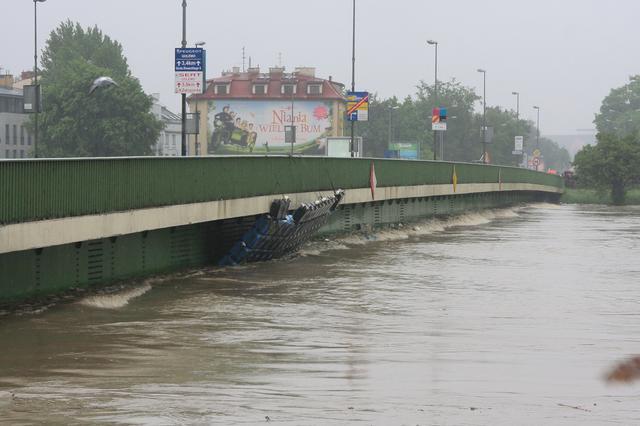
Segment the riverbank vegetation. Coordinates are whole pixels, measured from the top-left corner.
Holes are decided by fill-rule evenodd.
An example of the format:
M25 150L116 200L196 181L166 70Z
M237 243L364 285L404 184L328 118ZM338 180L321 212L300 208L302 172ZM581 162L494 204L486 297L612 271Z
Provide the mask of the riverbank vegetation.
M560 202L568 204L613 204L610 192L606 190L601 190L589 188L565 188L565 192L562 196ZM627 191L624 203L626 205L640 205L640 188L636 187Z
M630 77L630 82L623 87L612 89L609 95L603 100L601 108L594 121L598 130L597 141L596 145L588 145L576 154L574 161L576 173L576 179L580 188L593 190L598 193L608 192L610 203L618 205L628 204L629 188L640 183L640 113L640 75Z

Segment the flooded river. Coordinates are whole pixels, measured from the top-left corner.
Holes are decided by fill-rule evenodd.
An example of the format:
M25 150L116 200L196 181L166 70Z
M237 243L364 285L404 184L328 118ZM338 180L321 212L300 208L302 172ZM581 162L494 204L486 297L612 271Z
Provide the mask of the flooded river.
M293 259L222 270L213 269L139 283L115 295L94 295L38 313L0 316L0 422L8 424L260 424L307 425L348 424L403 425L567 425L640 424L640 384L608 385L602 378L615 362L640 351L640 209L539 205L463 216L447 221L432 221L375 234L312 243Z

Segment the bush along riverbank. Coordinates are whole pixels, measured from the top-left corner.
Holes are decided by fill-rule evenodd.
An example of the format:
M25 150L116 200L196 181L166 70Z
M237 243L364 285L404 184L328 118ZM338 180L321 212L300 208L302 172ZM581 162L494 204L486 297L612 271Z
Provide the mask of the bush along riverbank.
M565 188L565 191L560 199L561 203L574 204L613 204L610 192L605 190L601 190L586 188ZM640 205L640 188L631 188L626 194L624 205Z

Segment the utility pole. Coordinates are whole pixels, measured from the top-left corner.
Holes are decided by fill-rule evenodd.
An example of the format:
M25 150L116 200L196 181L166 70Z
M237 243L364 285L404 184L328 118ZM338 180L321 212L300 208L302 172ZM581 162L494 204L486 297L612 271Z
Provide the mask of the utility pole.
M438 108L439 100L437 70L438 72L438 42L433 40L428 40L427 43L435 46L435 73L434 71L435 78L434 85L435 93L435 97L434 108ZM435 161L437 158L436 154L437 152L437 141L438 131L433 130L433 160Z
M34 84L36 92L36 96L34 131L34 158L38 158L38 130L39 126L38 117L39 112L41 103L41 92L38 86L38 66L37 43L37 3L47 1L45 0L34 0Z
M539 126L540 118L540 107L538 106L533 106L533 108L537 110L537 121L536 130L537 128L536 137L536 148L539 149L540 147L539 143L540 129L540 124Z
M186 95L184 92L181 96L182 109L181 120L181 154L183 157L187 155L187 149L186 126ZM187 4L186 0L182 0L182 49L186 48L187 44L186 35L186 10Z
M352 72L351 91L355 93L355 28L356 4L356 0L353 0L353 7L352 30ZM352 159L355 155L354 148L354 142L355 122L351 119L351 133L350 150Z
M483 115L482 138L482 142L483 150L482 157L483 163L487 163L486 153L487 155L486 146L486 70L482 69L478 69L477 71L483 73Z
M516 106L516 119L519 120L519 97L520 93L515 91L511 93L513 94L511 95L515 95L517 99Z

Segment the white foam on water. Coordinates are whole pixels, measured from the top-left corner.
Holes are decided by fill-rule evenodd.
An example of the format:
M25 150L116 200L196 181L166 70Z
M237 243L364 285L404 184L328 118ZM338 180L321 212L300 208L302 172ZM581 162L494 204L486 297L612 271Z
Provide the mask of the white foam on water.
M515 208L505 208L503 209L496 209L473 212L448 217L444 219L435 218L407 224L395 224L387 228L377 229L373 231L353 234L338 238L337 241L343 244L350 245L360 245L375 241L396 241L418 236L429 235L445 231L450 228L455 227L477 226L489 223L498 219L506 219L520 217Z
M559 204L550 203L546 202L538 202L540 203L535 203L529 204L525 207L531 208L544 209L559 209L563 207Z
M315 240L307 243L299 250L298 255L303 257L308 256L318 256L327 251L336 250L344 250L350 248L341 241L325 239L323 240Z
M141 286L130 288L114 293L94 295L86 297L78 302L82 305L101 309L117 309L126 306L131 300L144 294L152 288L148 281L146 281Z

